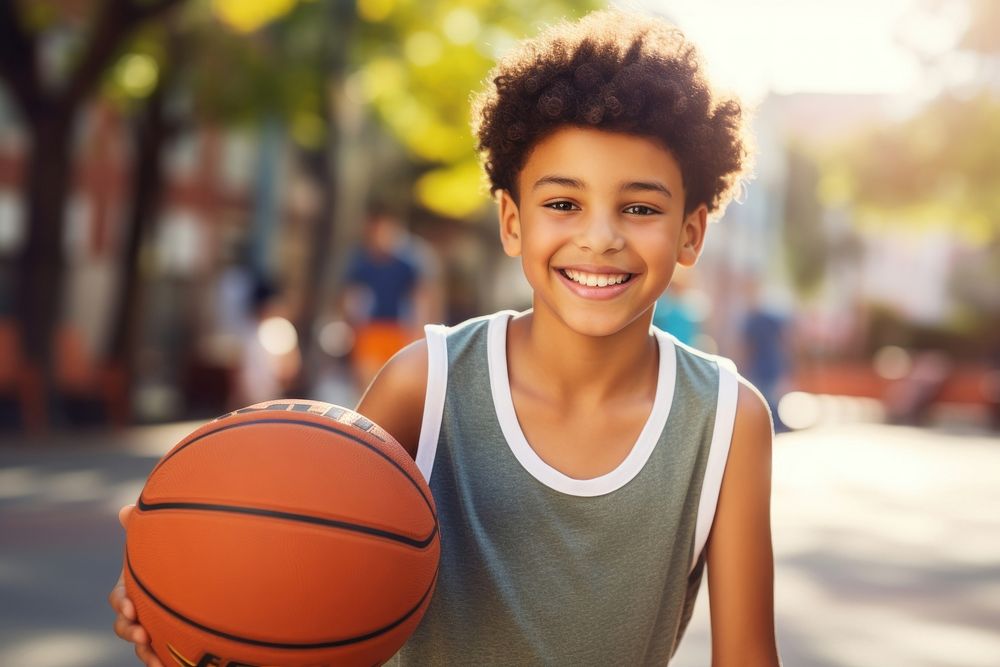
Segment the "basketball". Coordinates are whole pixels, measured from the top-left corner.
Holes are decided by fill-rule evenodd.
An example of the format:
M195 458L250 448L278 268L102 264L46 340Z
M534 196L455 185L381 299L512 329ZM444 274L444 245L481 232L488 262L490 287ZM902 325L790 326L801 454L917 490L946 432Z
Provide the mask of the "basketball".
M388 433L355 411L329 404L302 400L281 400L249 406L201 426L171 449L152 470L127 524L124 571L127 594L136 605L139 623L149 632L153 649L165 666L233 667L331 665L377 665L389 659L409 637L423 615L434 591L439 557L438 524L432 496L413 460Z

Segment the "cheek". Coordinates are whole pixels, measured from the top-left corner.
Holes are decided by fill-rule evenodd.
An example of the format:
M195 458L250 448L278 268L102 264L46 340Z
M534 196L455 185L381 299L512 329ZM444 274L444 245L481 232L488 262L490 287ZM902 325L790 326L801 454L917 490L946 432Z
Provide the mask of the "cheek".
M668 258L672 260L677 258L678 240L672 231L662 229L650 228L637 231L632 237L632 246L636 251L645 256L660 261Z
M529 255L536 261L548 260L562 247L569 241L569 237L556 226L548 225L535 225L524 231L522 238L522 253Z

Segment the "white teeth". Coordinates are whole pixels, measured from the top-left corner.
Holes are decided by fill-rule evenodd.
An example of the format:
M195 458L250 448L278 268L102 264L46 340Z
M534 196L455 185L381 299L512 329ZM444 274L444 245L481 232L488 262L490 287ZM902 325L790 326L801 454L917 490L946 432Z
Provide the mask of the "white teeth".
M570 269L564 269L563 272L568 278L582 285L593 287L595 286L602 287L620 284L629 278L629 274L595 274L587 273Z

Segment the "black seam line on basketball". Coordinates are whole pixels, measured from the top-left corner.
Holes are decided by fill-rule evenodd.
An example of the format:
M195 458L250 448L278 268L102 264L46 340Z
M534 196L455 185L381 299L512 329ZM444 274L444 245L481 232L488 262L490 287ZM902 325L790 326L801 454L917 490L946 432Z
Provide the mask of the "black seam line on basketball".
M407 471L390 457L372 445L346 431L322 424L296 419L259 419L254 421L225 425L203 434L185 443L159 461L150 475L163 465L171 458L196 442L220 432L253 424L267 423L294 424L338 433L359 444L369 449L384 459L399 470L408 480L418 492L431 512L436 524L437 518L432 504L424 494L420 486ZM341 425L341 422L334 422Z
M127 547L125 553L126 565L133 579L147 597L165 611L186 624L213 635L229 640L260 647L295 650L332 648L360 643L375 638L392 630L407 620L419 610L435 587L439 572L439 566L437 567L429 585L415 606L398 619L383 627L365 634L345 639L305 643L273 642L238 636L208 627L178 612L164 603L152 593L137 575L131 563Z
M360 533L387 539L420 549L427 547L433 540L438 530L436 521L429 535L422 539L415 538L366 525L314 516L267 509L219 504L187 502L173 502L147 503L140 497L137 504L138 509L144 512L167 510L193 510L250 515L317 525Z

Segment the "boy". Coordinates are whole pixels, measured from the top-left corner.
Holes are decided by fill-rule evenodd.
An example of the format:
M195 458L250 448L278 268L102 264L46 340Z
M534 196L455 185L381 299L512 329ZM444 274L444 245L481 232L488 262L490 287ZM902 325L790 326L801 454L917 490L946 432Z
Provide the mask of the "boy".
M402 665L631 665L668 663L682 637L707 563L711 606L713 666L778 665L773 626L773 568L769 516L771 424L766 406L756 392L721 361L686 348L650 325L654 302L668 285L676 265L694 265L705 239L708 213L722 210L746 165L739 105L732 101L714 101L693 49L679 33L657 20L601 11L573 24L557 26L501 61L474 108L475 128L492 191L498 196L501 241L506 254L520 257L533 293L533 309L524 313L501 312L448 329L428 326L426 339L410 345L385 364L357 408L394 435L415 459L432 486L441 524L442 558L435 596L421 624L396 659ZM134 641L145 638L120 590L111 595L119 635Z

